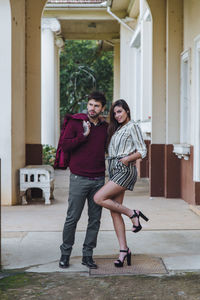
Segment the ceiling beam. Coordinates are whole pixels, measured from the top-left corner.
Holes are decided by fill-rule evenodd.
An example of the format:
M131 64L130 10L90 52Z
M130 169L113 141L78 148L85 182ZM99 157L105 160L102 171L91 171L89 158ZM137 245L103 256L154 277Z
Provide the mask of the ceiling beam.
M108 14L106 9L69 9L71 8L65 9L47 9L45 8L43 15L43 17L54 18L56 18L64 20L112 20L113 18ZM124 17L124 12L119 12L116 14L120 17Z
M113 34L107 33L103 33L99 34L93 33L78 33L62 32L62 36L66 39L71 40L107 40L112 41L119 40L120 36L119 37L119 33L111 33Z

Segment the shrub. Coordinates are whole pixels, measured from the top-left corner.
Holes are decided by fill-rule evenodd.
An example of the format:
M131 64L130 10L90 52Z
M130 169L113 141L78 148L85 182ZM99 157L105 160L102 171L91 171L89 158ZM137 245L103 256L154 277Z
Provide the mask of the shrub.
M54 164L55 159L56 155L56 148L50 145L46 145L48 144L44 145L43 146L43 164L45 164L53 166Z

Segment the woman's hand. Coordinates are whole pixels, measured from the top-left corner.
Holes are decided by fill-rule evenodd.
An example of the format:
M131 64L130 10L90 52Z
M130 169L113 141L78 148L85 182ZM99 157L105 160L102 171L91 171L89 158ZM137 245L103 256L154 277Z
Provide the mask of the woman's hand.
M135 164L137 160L137 159L141 159L141 155L137 150L137 152L130 154L129 155L124 157L119 160L120 161L124 164L124 165L129 166L130 162L131 163Z
M84 136L88 136L90 132L91 125L89 121L85 122L87 121L83 121L83 134Z
M124 165L129 166L129 156L127 156L122 158L118 161L121 161Z

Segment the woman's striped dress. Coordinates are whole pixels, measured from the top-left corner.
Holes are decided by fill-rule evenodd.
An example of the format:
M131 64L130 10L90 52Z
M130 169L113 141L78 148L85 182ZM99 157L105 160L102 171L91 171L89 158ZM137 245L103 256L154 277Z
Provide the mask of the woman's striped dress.
M123 187L128 190L133 190L135 183L137 179L137 171L136 167L135 162L131 162L128 167L120 161L120 159L133 153L138 151L143 159L146 155L146 146L144 142L140 128L137 123L132 120L131 119L128 123L118 129L113 135L110 142L108 149L108 155L109 153L108 162L108 168L109 176L110 180Z

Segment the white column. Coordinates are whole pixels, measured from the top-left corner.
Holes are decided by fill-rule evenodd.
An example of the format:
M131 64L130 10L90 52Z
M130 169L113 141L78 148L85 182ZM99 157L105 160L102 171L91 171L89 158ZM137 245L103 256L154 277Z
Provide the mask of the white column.
M12 138L11 125L11 67L12 69L11 62L11 18L10 1L6 0L0 0L0 34L1 38L0 51L0 88L1 92L0 103L0 147L1 169L1 192L2 204L12 204L12 154L11 149L12 145L11 140Z
M199 182L200 182L200 84L199 86L200 78L200 36L198 36L195 40L195 97L195 107L194 122L195 126L194 133L195 136L194 141L194 163L193 180Z
M133 104L133 94L132 96L133 90L134 70L134 51L135 50L130 47L130 43L132 36L133 33L129 30L123 26L121 26L120 35L120 87L120 98L124 99L128 104L130 107L131 112L133 116L133 112L134 109Z
M140 120L140 124L143 132L151 132L151 126L152 104L152 22L149 9L146 6L143 0L140 0L140 19L134 34L130 43L130 47L133 47L134 51L134 71L133 92L134 112L134 116L133 114L135 120Z
M57 68L58 64L58 55L56 50L55 52L55 33L60 31L60 25L57 19L42 19L42 36L41 47L42 51L41 56L41 78L42 83L41 85L42 105L42 144L48 144L53 146L57 146L57 130L55 125L58 118L58 108L57 110L58 95L57 86L58 82L57 75L58 77L58 72ZM54 110L56 106L56 111Z
M148 121L150 116L151 118L152 97L152 26L151 21L147 21L145 20L141 22L141 79L142 83L141 90L141 120L144 121Z
M55 43L55 58L54 62L55 76L54 80L55 80L54 84L55 90L55 101L54 106L55 116L54 120L55 122L54 127L55 125L54 136L55 146L57 146L60 134L60 53L61 49L64 45L64 42L62 38L61 37L57 37Z
M114 46L114 93L113 97L114 101L115 101L120 98L120 43L116 43Z
M133 117L135 121L141 120L141 48L139 47L135 47L134 50L134 67L133 86L133 92L132 90L133 96L133 104L134 106Z
M128 64L129 68L128 85L128 98L127 98L131 113L131 118L133 118L134 113L135 109L136 109L134 105L133 92L133 86L135 75L135 68L134 53L134 49L130 47L130 38L128 41L128 46L129 52L128 50L129 58L129 62Z
M140 2L139 6L140 4L139 12L140 10L140 13L139 18L142 19L143 18L144 10L144 0L139 0Z

